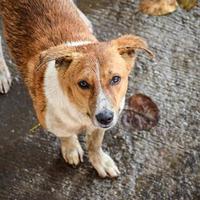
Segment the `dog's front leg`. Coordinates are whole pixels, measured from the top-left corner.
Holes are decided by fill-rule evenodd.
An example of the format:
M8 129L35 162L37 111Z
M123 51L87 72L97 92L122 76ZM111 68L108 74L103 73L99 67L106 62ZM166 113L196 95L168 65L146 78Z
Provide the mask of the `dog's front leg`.
M83 162L83 151L79 142L78 139L77 135L72 135L74 136L66 137L62 137L60 138L61 144L61 150L63 157L67 163L71 164L72 165L77 165L80 163L78 162Z
M113 177L117 177L120 173L116 165L110 156L105 153L104 152L101 147L104 135L104 130L100 129L95 129L97 130L89 131L87 133L87 145L88 149L89 159L93 166L101 177L106 177L108 176Z
M7 65L4 58L3 53L2 43L1 36L0 37L0 93L7 93L9 91L11 84L11 76Z

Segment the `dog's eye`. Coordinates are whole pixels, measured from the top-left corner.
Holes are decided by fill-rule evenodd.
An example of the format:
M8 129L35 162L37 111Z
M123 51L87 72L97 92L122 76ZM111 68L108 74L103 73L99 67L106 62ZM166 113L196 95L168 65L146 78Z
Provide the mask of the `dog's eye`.
M81 89L86 89L84 90L89 89L90 89L90 84L83 80L82 80L78 82L78 84Z
M110 83L112 86L115 85L119 84L120 80L121 82L121 77L119 76L115 76L111 79Z

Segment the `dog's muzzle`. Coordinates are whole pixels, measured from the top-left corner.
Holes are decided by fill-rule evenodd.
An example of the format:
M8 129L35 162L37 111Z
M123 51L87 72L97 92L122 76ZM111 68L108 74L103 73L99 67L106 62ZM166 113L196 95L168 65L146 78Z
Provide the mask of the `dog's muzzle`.
M95 116L97 121L102 128L107 128L112 124L114 117L114 113L111 111L106 109L99 113Z

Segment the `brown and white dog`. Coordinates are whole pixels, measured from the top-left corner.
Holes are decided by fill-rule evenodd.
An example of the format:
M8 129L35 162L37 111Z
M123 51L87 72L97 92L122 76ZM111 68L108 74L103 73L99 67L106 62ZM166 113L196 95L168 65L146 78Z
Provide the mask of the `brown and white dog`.
M101 146L105 130L115 125L124 105L128 82L128 77L136 58L135 50L142 49L152 54L147 48L147 44L142 38L132 35L126 35L108 42L101 42L96 39L92 32L92 27L89 21L86 17L75 5L71 0L20 0L16 1L12 0L1 0L0 7L3 24L4 35L11 55L18 67L22 75L29 90L38 119L42 126L60 138L62 154L67 163L76 165L83 160L83 152L77 136L81 131L86 131L88 152L90 161L100 176L104 177L108 176L115 177L120 174L119 170L110 156L103 152ZM8 92L11 81L10 74L7 67L1 49L0 52L0 92Z

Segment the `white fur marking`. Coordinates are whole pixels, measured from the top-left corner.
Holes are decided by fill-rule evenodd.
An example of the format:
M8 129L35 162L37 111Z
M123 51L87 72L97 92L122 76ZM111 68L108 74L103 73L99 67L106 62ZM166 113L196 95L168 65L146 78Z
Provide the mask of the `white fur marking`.
M55 67L55 60L48 62L48 66L45 73L44 87L45 95L47 100L46 111L46 125L47 129L59 137L65 137L70 136L78 133L76 132L84 123L84 126L87 122L85 116L81 113L78 110L73 103L71 103L69 99L63 92L58 79L58 73Z
M96 114L100 113L101 111L106 109L111 110L112 110L112 107L109 100L106 96L102 88L100 74L100 67L98 63L97 62L96 68L97 76L98 84L98 88L99 88L97 100L96 105Z
M65 45L69 47L74 47L86 45L93 43L90 41L72 41L70 42L66 42Z
M117 122L119 114L121 113L124 107L125 103L125 95L122 99L120 105L119 111L114 110L114 109L109 99L106 95L102 88L100 74L100 67L98 62L96 65L96 73L98 82L98 86L99 90L97 96L96 108L94 116L94 119L93 119L96 126L98 126L98 123L95 116L104 110L107 110L105 109L112 111L114 114L114 118L112 123L111 126L115 125Z
M99 63L97 63L96 68L96 73L98 82L98 86L99 90L98 91L96 105L96 109L94 115L93 121L94 121L95 126L99 126L99 124L96 119L96 115L100 113L105 110L108 110L113 112L114 114L114 118L112 124L111 122L111 126L115 125L117 121L118 117L118 115L116 111L114 109L111 103L109 98L108 98L103 90L101 83L100 72L100 68Z

